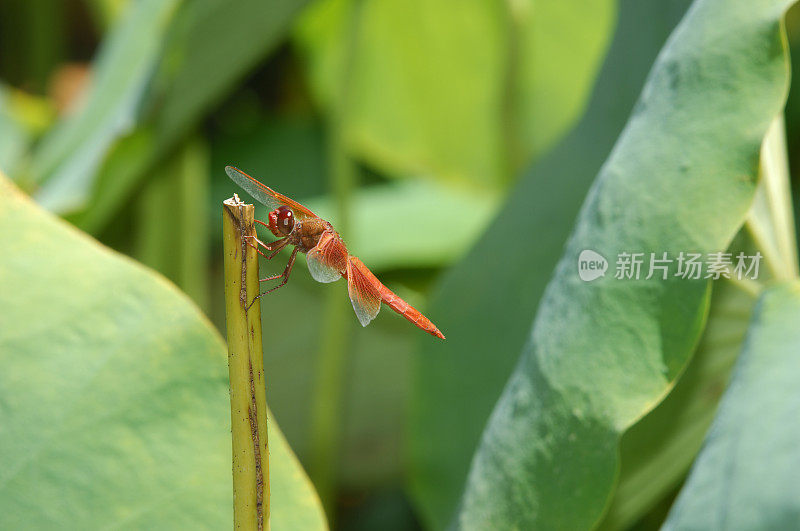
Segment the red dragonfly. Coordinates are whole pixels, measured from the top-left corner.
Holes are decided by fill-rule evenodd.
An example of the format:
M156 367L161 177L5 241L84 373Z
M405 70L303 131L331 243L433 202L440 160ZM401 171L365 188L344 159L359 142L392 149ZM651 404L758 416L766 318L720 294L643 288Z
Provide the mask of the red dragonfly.
M299 203L271 189L235 167L226 166L225 170L229 177L257 200L271 209L267 223L255 220L265 226L279 239L267 244L254 237L256 242L270 252L269 257L258 251L270 260L289 244L294 247L284 272L259 280L264 281L281 279L281 283L256 297L260 297L286 285L298 252L307 253L307 265L312 277L319 282L326 283L333 282L342 277L347 278L349 296L355 312L362 326L366 326L377 316L382 302L423 330L441 339L446 338L431 321L381 283L375 276L357 257L350 255L342 239L330 224Z

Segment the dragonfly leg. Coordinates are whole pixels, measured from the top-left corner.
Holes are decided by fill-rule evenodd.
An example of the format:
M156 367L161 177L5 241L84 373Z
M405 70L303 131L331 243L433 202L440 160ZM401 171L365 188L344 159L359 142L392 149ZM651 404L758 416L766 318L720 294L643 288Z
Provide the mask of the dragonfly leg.
M274 280L281 278L283 279L281 283L262 293L255 297L248 307L248 310L254 304L256 300L282 287L287 283L299 249L295 247L282 274L272 276L259 280L260 282Z
M266 258L267 254L266 256L259 248L258 245L255 245L251 243L248 243L248 245L257 251L257 253ZM245 239L249 239L253 237L248 236L244 236Z
M288 238L285 238L274 243L278 244L273 246L272 253L266 258L270 260L278 254L288 243Z
M285 247L289 240L285 238L285 239L274 242L279 245L275 246L275 250L268 256L262 254L263 257L264 255L267 259L271 259ZM285 271L283 274L273 275L259 280L259 282L263 282L276 279L281 278L286 274L289 275Z
M286 238L275 241L267 244L262 241L256 236L251 236L247 235L242 238L249 240L255 240L257 243L257 245L250 243L250 246L257 250L258 253L266 258L271 258L264 254L258 247L259 245L269 251L275 250L277 245L279 249L286 245Z

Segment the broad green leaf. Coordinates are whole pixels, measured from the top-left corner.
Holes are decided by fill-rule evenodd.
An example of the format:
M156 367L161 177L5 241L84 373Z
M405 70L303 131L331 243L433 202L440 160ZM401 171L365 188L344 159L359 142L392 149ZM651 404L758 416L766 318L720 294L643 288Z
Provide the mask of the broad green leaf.
M509 39L513 39L506 66L507 74L512 78L510 91L514 95L506 105L510 107L505 118L519 129L510 135L521 145L512 165L513 169L519 169L552 146L581 115L615 28L617 2L605 0L579 1L506 0L509 11Z
M0 528L227 528L232 522L230 419L225 344L195 306L169 283L135 263L108 250L35 206L0 176L0 238L4 251L0 265L0 410ZM274 422L270 422L272 521L274 529L324 529L326 524L316 495Z
M712 420L740 348L755 299L753 295L725 278L714 283L708 321L697 349L688 366L666 398L653 410L624 433L620 442L620 478L613 500L603 521L602 529L628 529L661 499L671 494L685 476L701 445Z
M763 293L756 308L742 351L710 432L687 481L670 513L664 529L794 529L800 519L800 499L797 495L800 483L797 473L800 462L797 441L797 415L800 408L800 396L797 392L797 382L800 375L800 326L800 282L794 281L775 285Z
M715 283L709 319L697 352L676 387L660 405L624 434L621 443L621 473L618 488L603 523L605 529L627 529L660 499L671 501L675 489L685 476L701 445L714 414L734 361L739 352L758 290L774 277L796 276L797 263L793 232L783 124L780 118L774 123L766 137L761 154L761 179L754 204L737 240L729 251L764 252L769 259L761 269L759 283L733 283L726 280Z
M319 102L330 111L344 90L346 96L344 133L350 150L356 155L392 174L433 176L446 180L464 180L496 187L529 158L550 146L580 114L613 25L616 4L609 0L554 2L528 0L503 2L436 0L365 2L347 0L321 0L303 16L295 39L307 58L312 87Z
M538 162L512 191L500 214L461 263L448 274L430 305L430 315L442 317L437 323L449 339L440 346L424 342L416 358L410 424L411 492L428 525L435 529L444 529L457 506L470 462L484 425L518 357L537 304L561 252L586 191L619 134L639 92L645 76L663 42L684 11L687 1L633 0L621 3L618 29L585 118L561 144Z
M765 285L777 278L796 276L796 252L785 236L790 233L793 242L793 225L788 186L789 182L783 120L780 115L772 124L761 148L760 177L755 200L744 225L728 250L735 257L740 251L752 257L756 252L768 254L760 268L757 280L723 279L715 281L709 317L697 350L685 372L665 400L624 434L620 443L621 465L619 484L603 523L605 529L626 529L664 498L671 498L680 481L684 478L701 445L713 417L742 342L756 298ZM773 247L781 252L766 253L765 241L787 243ZM762 200L769 195L769 202Z
M705 253L725 250L743 222L755 195L759 148L771 120L782 110L788 77L780 17L791 2L776 0L700 0L693 5L658 56L635 110L590 191L562 257L542 299L529 341L489 420L471 467L457 522L465 529L504 527L584 528L596 525L609 501L619 470L618 447L621 434L662 400L686 365L701 334L710 294L708 281L683 279L617 280L609 275L590 284L576 276L579 252L590 248L614 261L619 252L667 252L676 257L680 249Z
M50 210L63 213L74 211L83 207L90 194L96 172L113 143L133 129L139 114L139 106L157 61L163 38L180 0L144 0L133 3L111 32L103 45L94 65L91 84L82 109L57 125L44 139L34 154L31 170L32 178L43 186L36 196L37 201Z

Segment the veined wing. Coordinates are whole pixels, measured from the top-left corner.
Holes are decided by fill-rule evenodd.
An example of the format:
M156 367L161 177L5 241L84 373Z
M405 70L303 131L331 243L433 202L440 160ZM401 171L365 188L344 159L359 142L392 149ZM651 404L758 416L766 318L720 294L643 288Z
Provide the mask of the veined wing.
M337 236L334 232L327 230L321 235L316 246L307 253L307 263L309 271L314 279L319 282L325 283L334 282L340 278L346 273L348 252L342 241Z
M367 267L356 257L349 256L347 262L347 268L348 290L352 305L357 316L362 326L366 326L376 317L379 312L381 303L381 298L379 289L380 283Z
M230 166L226 166L225 170L228 176L237 184L255 199L272 210L283 205L290 207L296 217L300 218L309 217L318 217L317 215L299 203L273 190L237 168Z

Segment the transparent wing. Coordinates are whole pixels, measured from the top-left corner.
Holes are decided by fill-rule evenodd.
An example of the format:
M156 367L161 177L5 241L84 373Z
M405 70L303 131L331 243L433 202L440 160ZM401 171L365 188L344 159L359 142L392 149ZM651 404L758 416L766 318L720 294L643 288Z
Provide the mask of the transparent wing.
M333 282L341 278L346 271L347 251L344 245L336 236L336 234L326 230L321 236L318 244L307 253L307 263L310 274L317 281L323 283L328 283Z
M362 326L367 326L379 313L381 302L380 290L379 289L380 283L359 259L352 256L348 258L347 267L348 290L352 305L357 316Z
M266 186L247 174L232 166L226 166L225 170L228 176L237 184L255 199L272 210L283 205L290 207L293 211L296 217L319 217L311 211L299 203L277 192Z

